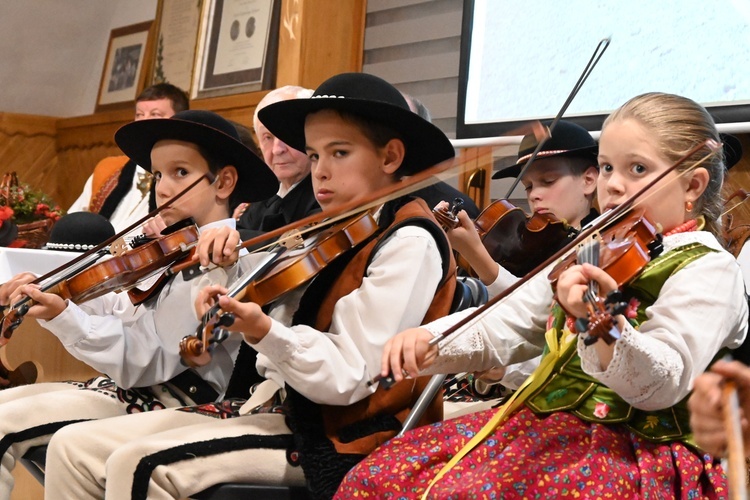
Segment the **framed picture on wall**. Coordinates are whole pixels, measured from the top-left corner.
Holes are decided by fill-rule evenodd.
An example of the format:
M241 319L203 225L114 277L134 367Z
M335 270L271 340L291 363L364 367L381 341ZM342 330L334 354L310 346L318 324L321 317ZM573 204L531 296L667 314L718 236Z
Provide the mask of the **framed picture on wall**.
M278 49L278 37L280 10L280 0L205 0L201 22L201 29L196 57L196 68L193 83L191 97L200 98L249 92L273 87L275 83L276 57Z
M205 0L159 0L155 25L155 52L149 78L146 84L153 84L166 82L176 86L189 93L192 85L196 47L203 4Z
M146 74L143 70L149 51L149 37L152 20L134 25L113 29L110 35L103 72L100 84L96 108L96 112L113 109L121 109L133 104L137 95L144 87Z

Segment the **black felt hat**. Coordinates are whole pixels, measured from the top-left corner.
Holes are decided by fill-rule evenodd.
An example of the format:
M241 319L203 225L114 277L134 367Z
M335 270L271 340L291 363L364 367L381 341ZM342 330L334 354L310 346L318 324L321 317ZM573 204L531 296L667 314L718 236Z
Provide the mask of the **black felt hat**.
M8 219L1 222L0 225L0 247L6 247L10 245L13 241L17 239L18 235L18 228L14 221Z
M379 77L362 73L343 73L330 78L321 84L310 98L286 100L268 105L259 111L258 118L271 133L290 146L304 152L306 143L304 130L305 120L308 114L325 109L331 109L349 113L386 126L398 133L405 144L405 158L398 172L403 175L411 175L453 157L456 153L449 140L441 130L411 111L402 94L393 86Z
M723 146L724 158L724 163L727 170L730 169L739 162L743 154L743 149L740 141L737 137L730 134L721 133L720 136Z
M98 213L88 212L73 212L62 217L55 223L50 232L49 240L42 248L49 250L57 250L83 252L95 247L115 235L115 231L110 221Z
M592 164L595 164L598 150L598 145L589 132L583 127L571 122L560 120L555 126L550 136L542 147L536 158L540 159L553 156L576 156L589 157L593 160ZM513 165L498 171L491 177L495 179L517 177L537 146L538 142L532 133L523 137L519 149L517 162ZM552 122L545 122L544 126L549 126Z
M144 169L151 171L151 150L158 141L170 139L188 142L199 146L226 163L236 167L238 174L238 183L236 191L241 193L242 199L250 202L264 200L277 193L279 184L275 175L263 161L241 142L236 129L230 122L213 112L201 110L188 110L177 113L168 119L154 119L134 121L120 128L115 134L115 141L122 151Z

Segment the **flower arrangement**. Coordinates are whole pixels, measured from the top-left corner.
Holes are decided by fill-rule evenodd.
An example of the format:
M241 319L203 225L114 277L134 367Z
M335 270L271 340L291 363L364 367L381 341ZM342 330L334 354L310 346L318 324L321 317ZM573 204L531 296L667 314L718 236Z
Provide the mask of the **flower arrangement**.
M26 185L19 183L15 172L11 172L4 175L0 184L0 221L3 225L7 221L18 226L17 239L8 246L32 248L39 248L46 243L50 230L54 224L65 212L45 194Z
M29 185L18 182L15 172L5 174L0 187L0 220L7 220L9 212L13 221L19 225L42 220L50 220L55 223L65 212L45 194L38 190L32 189Z

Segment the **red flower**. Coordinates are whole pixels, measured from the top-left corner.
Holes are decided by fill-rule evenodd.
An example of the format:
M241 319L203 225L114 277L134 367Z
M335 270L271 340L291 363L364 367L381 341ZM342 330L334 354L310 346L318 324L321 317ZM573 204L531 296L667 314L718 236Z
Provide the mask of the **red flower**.
M633 319L637 317L638 313L638 307L640 306L640 302L635 298L631 298L628 304L624 314L627 319Z
M0 206L0 223L1 223L12 218L14 214L14 212L12 208L5 206Z
M597 402L595 405L594 416L598 418L606 418L610 410L610 407L605 403L601 402Z

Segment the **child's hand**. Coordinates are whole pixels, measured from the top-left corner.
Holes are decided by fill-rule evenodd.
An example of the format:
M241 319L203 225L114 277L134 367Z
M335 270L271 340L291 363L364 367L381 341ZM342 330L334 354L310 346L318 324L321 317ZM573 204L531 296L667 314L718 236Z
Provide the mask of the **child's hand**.
M7 306L12 304L11 297L19 287L35 280L37 278L33 273L25 272L15 276L0 286L0 305Z
M239 232L226 226L222 226L202 231L199 238L196 249L196 254L202 266L206 267L212 262L217 265L222 266L228 266L233 264L239 259L239 251L238 246L241 240Z
M570 314L578 318L586 318L588 310L584 301L584 295L588 289L589 281L596 281L599 285L599 292L600 296L606 296L608 293L617 289L617 282L602 269L590 264L574 265L562 272L557 281L557 298L561 306Z
M67 305L65 301L58 295L42 292L39 284L25 284L16 289L10 297L11 303L15 303L19 301L26 295L35 302L29 309L25 316L45 320L51 320L57 316L66 309Z
M240 203L235 209L232 216L235 220L239 220L241 216L246 210L249 206L251 204L247 203Z
M198 293L194 302L194 306L197 318L202 318L209 310L212 307L217 303L219 295L224 295L228 293L228 289L220 285L210 285L201 289Z
M407 377L416 377L420 371L428 366L437 355L438 351L437 345L432 346L428 345L433 336L429 331L421 328L413 328L404 331L391 338L386 344L384 348L381 365L381 377L387 377L391 374L397 383Z
M204 288L199 292L195 302L196 312L200 318L217 302L223 311L234 315L234 321L232 325L224 328L229 331L242 333L246 341L252 344L262 340L271 328L271 320L261 309L258 305L252 302L241 302L233 298L226 296L227 289L218 285L211 285Z
M161 236L161 231L167 227L167 225L160 215L158 215L146 221L142 226L143 235L150 238L157 238Z
M446 233L452 248L465 257L467 257L473 253L477 252L480 247L484 248L481 240L473 222L465 210L460 210L456 216L459 223L455 228L446 231ZM447 210L450 206L444 201L437 205L436 209L441 208Z

